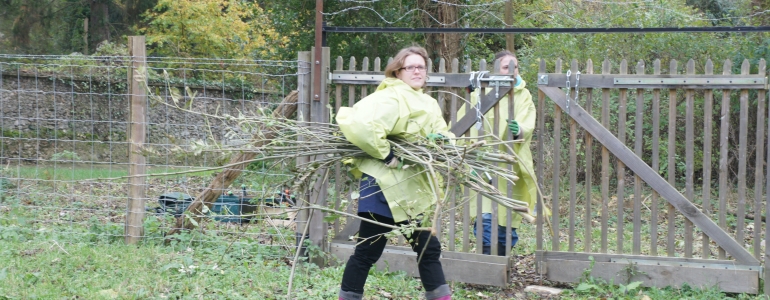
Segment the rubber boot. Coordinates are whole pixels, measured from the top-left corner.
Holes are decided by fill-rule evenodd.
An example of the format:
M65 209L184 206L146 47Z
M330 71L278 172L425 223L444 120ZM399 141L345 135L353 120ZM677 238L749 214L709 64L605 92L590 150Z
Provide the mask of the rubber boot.
M435 289L431 291L426 291L425 296L427 300L451 300L451 291L448 285L444 284Z
M356 293L352 292L348 292L340 290L338 298L340 300L362 300L363 298L363 294Z
M485 245L482 248L482 254L487 255L491 255L491 246Z

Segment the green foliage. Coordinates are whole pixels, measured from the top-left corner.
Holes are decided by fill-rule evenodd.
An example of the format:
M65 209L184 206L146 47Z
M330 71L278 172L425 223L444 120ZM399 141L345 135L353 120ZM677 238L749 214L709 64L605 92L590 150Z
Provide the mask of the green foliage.
M152 53L164 56L224 58L248 58L271 59L285 41L269 23L268 17L257 4L246 1L224 1L160 0L155 7L144 15L148 25L137 30L147 35L147 42L152 46Z

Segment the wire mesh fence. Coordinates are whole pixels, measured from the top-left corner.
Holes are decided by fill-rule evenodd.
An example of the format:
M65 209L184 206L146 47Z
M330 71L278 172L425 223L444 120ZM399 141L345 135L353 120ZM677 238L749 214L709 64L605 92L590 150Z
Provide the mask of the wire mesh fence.
M0 204L0 238L27 239L37 235L61 242L95 242L123 240L127 209L130 121L129 89L131 57L50 56L0 55L0 186L2 193ZM195 145L236 146L249 142L242 135L227 133L238 129L237 122L228 120L227 116L244 116L268 113L296 88L299 74L297 61L274 61L168 58L148 57L146 71L146 90L155 100L147 98L146 131L144 150L148 177L144 186L146 201L143 239L148 242L161 241L190 202L211 181L233 152L194 151ZM250 246L253 254L288 256L296 244L292 192L286 188L291 161L268 161L250 163L229 190L225 190L207 213L206 221L195 230L181 235L184 241L222 243L224 238L234 247Z

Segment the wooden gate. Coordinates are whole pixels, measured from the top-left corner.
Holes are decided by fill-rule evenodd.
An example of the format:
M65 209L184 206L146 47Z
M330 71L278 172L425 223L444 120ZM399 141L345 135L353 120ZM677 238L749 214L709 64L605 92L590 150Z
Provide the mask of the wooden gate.
M714 64L709 60L703 65L701 74L696 74L696 63L690 59L681 75L677 61L671 61L666 69L657 59L651 69L640 60L632 75L625 60L614 68L608 60L603 62L600 74L595 74L591 60L579 67L577 61L572 61L565 75L558 60L553 73L546 73L546 61L540 61L538 80L538 111L537 173L546 201L553 209L550 234L546 234L542 216L538 216L537 270L551 280L576 283L587 271L591 276L618 283L640 281L647 286L680 286L685 283L698 287L718 286L722 291L758 293L762 254L769 255L763 241L770 227L762 230L763 209L768 205L764 198L770 189L765 180L765 151L767 119L766 96L767 85L765 61L761 60L754 68L745 60L740 67L740 74L733 74L732 61L724 61L720 75L714 74ZM563 119L566 115L569 129L567 134L562 133ZM714 109L715 97L722 107ZM569 184L561 184L562 177L568 178ZM546 98L553 102L553 108L545 102Z

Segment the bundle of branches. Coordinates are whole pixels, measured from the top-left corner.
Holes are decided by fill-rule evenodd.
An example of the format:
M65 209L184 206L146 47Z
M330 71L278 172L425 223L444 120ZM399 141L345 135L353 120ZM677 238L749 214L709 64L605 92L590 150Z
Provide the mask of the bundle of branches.
M334 124L300 122L283 118L277 118L270 114L264 113L257 116L208 116L222 121L229 130L224 136L237 146L225 146L211 142L199 141L192 144L188 151L198 154L205 152L232 152L237 153L248 152L258 154L249 162L260 161L271 161L277 164L292 162L297 158L308 156L313 158L308 163L298 166L292 184L293 190L302 191L309 189L319 171L330 167L349 158L368 157L366 153L345 139L338 126ZM422 168L419 174L425 173L432 179L442 175L446 180L446 188L460 184L506 207L518 212L528 212L528 204L505 196L491 184L489 179L497 177L514 184L518 177L511 171L500 165L517 163L516 157L498 150L496 145L505 143L488 144L482 139L475 142L468 141L452 145L450 141L430 140L424 137L413 137L409 139L389 140L395 155L406 161L402 168ZM434 193L439 196L438 187L434 185ZM445 199L436 199L441 203ZM174 151L182 151L181 147ZM447 197L452 193L444 193Z
M196 198L197 205L187 207L198 219L203 205L210 206L217 189L225 190L249 162L268 161L275 165L292 163L299 157L312 157L307 164L298 165L288 185L301 194L310 190L323 171L350 158L367 157L366 153L345 139L338 126L333 124L303 122L292 120L281 111L287 109L282 105L272 112L263 107L257 115L248 116L240 112L236 115L212 114L195 110L195 96L188 90L188 100L183 102L179 92L171 93L172 102L167 102L147 89L149 98L154 102L205 117L210 126L214 123L221 123L220 128L225 128L224 138L230 142L224 146L211 132L207 139L193 142L186 146L175 146L164 149L170 152L187 152L197 155L207 152L218 153L238 153L229 163L218 168L225 169L224 176L218 176L209 188ZM454 187L461 185L523 215L529 221L534 218L528 214L528 204L505 196L491 184L491 178L500 178L514 185L518 178L515 173L499 165L516 163L516 157L499 150L499 145L510 150L509 144L490 135L471 139L459 139L457 143L447 140L432 140L419 136L390 141L394 154L406 161L402 168L420 168L418 175L427 174L437 204L432 224L436 224L443 205L454 193ZM144 147L145 155L159 155L160 149ZM439 186L439 177L443 177L446 183L444 187ZM498 140L490 144L486 143L485 139ZM446 189L442 200L440 196L442 188ZM181 217L177 225L184 221ZM295 94L292 101L296 101Z

